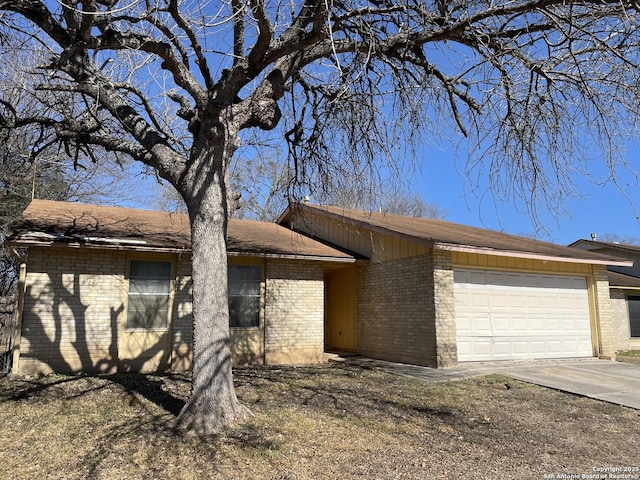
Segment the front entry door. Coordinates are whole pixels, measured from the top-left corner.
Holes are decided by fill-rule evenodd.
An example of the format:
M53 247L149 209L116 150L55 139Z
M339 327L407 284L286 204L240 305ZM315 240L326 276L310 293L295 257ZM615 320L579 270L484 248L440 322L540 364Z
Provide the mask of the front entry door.
M326 292L325 311L325 341L327 349L350 351L357 351L357 268L344 268L327 273L325 277Z

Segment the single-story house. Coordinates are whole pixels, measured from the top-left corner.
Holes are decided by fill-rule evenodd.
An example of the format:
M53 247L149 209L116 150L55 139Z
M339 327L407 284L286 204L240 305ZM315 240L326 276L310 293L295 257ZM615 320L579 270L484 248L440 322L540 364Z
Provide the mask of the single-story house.
M370 259L368 263L325 273L325 341L330 348L353 350L369 357L428 366L451 366L458 362L518 359L582 357L600 356L612 358L616 352L609 297L607 265L630 267L628 260L440 220L409 217L341 208L301 204L288 209L278 222L298 232Z
M610 289L612 323L614 330L616 351L640 350L640 246L593 240L580 239L572 243L571 247L599 253L612 257L618 257L633 260L633 266L610 265L608 274Z
M178 371L190 368L192 338L189 223L186 215L53 201L33 200L13 226L6 243L14 247L27 247L27 252L21 272L22 292L14 342L13 373L148 371L172 369ZM229 295L233 361L237 364L277 364L319 362L324 357L324 276L326 271L357 263L359 258L272 223L243 220L231 220L228 234Z
M233 361L237 364L276 364L320 362L326 351L349 351L376 358L444 368L465 361L603 356L612 357L615 351L607 266L632 266L629 260L438 220L424 219L300 203L287 209L277 223L231 220L228 235L229 295ZM25 253L21 273L21 296L15 340L13 372L28 373L189 369L191 356L191 326L190 241L188 222L185 215L110 207L34 200L12 227L6 243Z

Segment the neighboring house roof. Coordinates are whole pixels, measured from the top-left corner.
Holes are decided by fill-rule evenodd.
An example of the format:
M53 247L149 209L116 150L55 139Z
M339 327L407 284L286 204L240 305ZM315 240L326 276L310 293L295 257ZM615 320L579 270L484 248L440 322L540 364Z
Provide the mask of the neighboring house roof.
M104 248L161 251L187 251L191 249L190 229L187 215L183 214L42 200L33 200L18 219L13 222L5 243L16 246L65 244ZM230 219L228 235L228 254L233 255L250 255L313 259L346 262L355 262L354 256L292 231L274 223L246 220Z
M632 262L618 257L602 255L596 253L489 230L454 223L438 219L418 218L385 213L371 212L340 207L324 206L303 203L292 207L300 209L301 220L295 220L304 222L305 213L321 215L368 230L388 235L436 249L493 255L567 262L624 266L631 266ZM290 207L279 219L279 223L289 225L293 222L293 213Z
M635 255L640 255L640 245L634 245L612 242L605 242L594 240L580 239L568 245L569 247L578 248L582 248L588 250L595 251L607 249L612 249L620 251L622 253L629 253Z
M640 278L629 275L622 274L617 272L610 271L608 272L609 284L611 288L628 289L640 289Z

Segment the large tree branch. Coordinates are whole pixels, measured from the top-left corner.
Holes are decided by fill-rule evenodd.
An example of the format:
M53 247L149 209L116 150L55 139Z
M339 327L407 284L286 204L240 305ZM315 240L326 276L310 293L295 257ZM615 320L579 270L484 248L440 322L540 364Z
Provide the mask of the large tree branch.
M292 24L277 38L272 40L273 29L269 22L263 7L260 2L253 2L254 10L259 26L259 35L257 41L248 58L248 64L244 59L244 53L242 57L243 61L236 62L233 67L221 81L220 89L227 98L237 96L241 89L265 70L270 64L274 63L288 55L311 45L327 34L324 27L327 13L325 0L305 0Z
M60 139L73 142L78 145L91 145L103 147L106 151L121 153L129 156L134 159L142 162L158 170L162 174L162 165L157 161L156 157L138 143L134 141L128 141L124 139L115 137L99 131L89 132L77 128L70 128L69 124L64 126L60 125L57 129L57 135Z
M76 80L75 91L88 95L94 99L114 117L151 157L137 154L142 161L152 157L153 161L150 165L158 169L163 177L176 182L178 177L184 171L186 164L186 160L174 150L163 135L155 129L131 106L127 102L111 82L101 76L99 72L92 69L78 55L69 55L65 64L58 66Z
M300 11L291 25L277 38L272 41L270 49L265 53L263 63L268 65L285 56L308 47L314 42L326 37L328 32L324 30L324 26L323 21L327 19L326 0L306 0L300 9ZM308 28L311 24L313 27L309 32Z
M101 35L94 38L93 42L86 47L99 51L102 50L137 50L154 55L162 59L162 68L170 71L176 83L190 94L201 108L207 103L208 95L206 89L204 89L190 71L189 64L185 65L179 57L174 54L173 50L169 44L157 41L151 37L144 35L132 33L124 33L113 30L108 30Z
M7 102L1 101L2 106L12 112L10 121L6 116L0 116L0 127L4 128L19 129L29 126L37 126L41 132L39 140L33 145L33 155L37 157L38 151L43 151L58 141L68 144L72 143L77 146L88 145L102 146L109 151L117 152L128 155L149 165L155 166L155 160L151 154L136 141L131 141L108 134L104 131L100 122L93 118L86 121L79 121L74 118L59 119L38 115L19 116L14 107ZM45 137L45 130L55 131L55 136L43 144ZM66 151L70 150L65 146Z
M192 48L196 56L196 60L195 62L198 66L206 87L208 90L212 90L214 87L213 79L205 56L198 38L196 34L189 24L179 12L179 4L177 0L170 0L169 5L169 11L178 26L184 31L188 38ZM186 63L188 69L188 59Z
M251 70L255 70L259 69L261 63L271 43L273 36L273 27L269 18L265 10L264 0L248 0L254 17L257 21L258 31L258 37L248 57L248 65Z
M244 44L245 42L245 35L244 0L231 0L233 28L233 52L234 56L233 61L234 65L245 60Z
M129 83L123 83L113 83L114 88L130 92L136 96L141 103L148 117L156 129L163 136L170 139L174 142L176 141L172 133L164 130L157 117L156 112L149 100L142 91Z
M0 11L4 10L17 13L25 17L44 31L53 40L63 48L69 47L72 37L68 30L59 23L54 17L49 9L40 0L0 0Z

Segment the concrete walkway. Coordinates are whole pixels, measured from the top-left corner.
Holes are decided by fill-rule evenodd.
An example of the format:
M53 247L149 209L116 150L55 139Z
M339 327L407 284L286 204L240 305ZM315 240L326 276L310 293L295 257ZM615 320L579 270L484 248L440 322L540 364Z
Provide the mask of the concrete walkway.
M640 409L640 366L612 361L593 359L548 360L463 363L458 366L444 369L437 369L358 357L343 357L344 361L367 368L375 368L391 373L430 382L436 382L456 380L491 374L497 374L534 384L637 409Z

